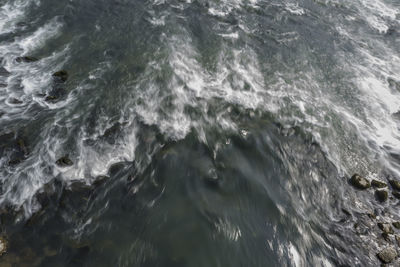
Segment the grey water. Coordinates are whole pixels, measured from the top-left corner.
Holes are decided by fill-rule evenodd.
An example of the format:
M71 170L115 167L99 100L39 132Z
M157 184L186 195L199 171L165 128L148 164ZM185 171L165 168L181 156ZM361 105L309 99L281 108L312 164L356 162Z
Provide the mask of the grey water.
M7 252L0 256L0 266L328 266L376 266L380 263L375 253L389 244L380 237L376 224L365 215L373 212L379 220L391 221L400 220L398 199L391 196L386 202L376 201L372 190L360 191L350 186L347 179L356 172L370 179L400 179L400 2L396 0L122 0L0 0L0 235L8 239Z

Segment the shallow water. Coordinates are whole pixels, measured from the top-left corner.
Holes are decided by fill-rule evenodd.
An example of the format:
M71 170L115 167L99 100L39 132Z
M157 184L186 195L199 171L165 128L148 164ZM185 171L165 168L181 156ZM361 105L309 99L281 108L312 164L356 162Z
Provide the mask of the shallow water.
M240 0L227 1L99 0L62 1L40 0L0 0L0 193L2 233L9 240L8 253L0 257L0 261L11 266L364 266L380 264L375 252L386 245L380 238L375 223L365 218L367 213L374 212L380 218L400 219L397 199L391 198L383 203L377 202L372 191L357 191L348 184L348 178L354 173L383 180L399 178L400 39L400 2L393 0L322 1L313 0L284 1ZM69 73L66 82L61 82L51 74L64 69ZM55 162L67 154L73 166L60 166ZM22 55L39 59L31 63L15 60Z

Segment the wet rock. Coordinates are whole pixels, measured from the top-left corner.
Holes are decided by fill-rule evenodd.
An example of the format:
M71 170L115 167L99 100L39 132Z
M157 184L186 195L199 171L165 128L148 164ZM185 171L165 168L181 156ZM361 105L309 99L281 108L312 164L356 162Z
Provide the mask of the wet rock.
M22 138L19 138L17 141L17 143L19 151L21 151L26 157L29 153L27 146L25 142Z
M396 31L394 27L393 26L389 27L390 28L386 31L386 35L390 36L396 33Z
M16 139L18 140L11 140L7 143L10 144L10 147L13 151L11 155L10 156L9 165L16 165L20 163L24 160L26 159L26 158L29 154L29 150L27 145L23 138L20 137Z
M389 182L393 189L398 190L400 191L400 182L395 180L389 180Z
M0 88L4 88L8 86L8 84L4 83L0 83Z
M90 247L89 246L85 246L78 248L74 255L68 264L76 266L80 266L84 265L85 260L88 256L90 252Z
M11 73L3 67L0 67L0 76L4 76L2 77L6 76L9 76Z
M94 186L96 187L100 186L106 182L109 178L109 177L104 175L100 175L99 177L98 175L93 183Z
M29 26L28 25L28 23L24 22L20 22L16 23L16 26L21 27Z
M396 235L395 238L398 246L400 246L400 236Z
M390 237L388 233L382 233L382 236L385 241L390 242L391 242L391 241Z
M67 154L66 156L64 156L57 160L56 163L58 166L63 167L72 166L73 164L72 160L70 159L69 158Z
M60 206L64 212L70 213L75 215L72 216L80 216L88 206L91 197L94 193L95 188L87 184L83 181L73 181L68 187L63 190L62 195L60 199Z
M12 98L9 98L8 102L11 104L21 104L24 102L16 98L10 97Z
M0 256L4 254L7 250L7 246L8 244L7 240L3 237L0 237Z
M368 213L367 215L370 219L375 220L376 219L376 215L372 213Z
M342 208L342 211L345 215L350 216L351 216L350 210L349 212L347 209Z
M52 89L45 98L45 101L48 102L56 102L60 100L64 96L68 93L67 92L64 88L58 86L54 86Z
M392 192L392 195L398 199L400 199L400 193L398 192Z
M103 135L102 138L104 138L108 143L113 144L114 144L116 139L120 136L123 130L123 127L128 124L126 122L122 123L118 122L116 123L115 123L110 127L105 130Z
M388 198L388 192L385 190L376 190L375 193L375 195L378 200L378 201L383 202L385 202Z
M388 81L390 88L400 91L400 82L395 80L395 79L389 77L387 81Z
M394 232L392 228L389 223L378 223L378 227L385 233L389 234L393 234Z
M359 189L365 190L366 189L371 187L371 185L369 181L365 178L360 176L361 175L355 174L351 177L350 182L350 184Z
M64 70L59 70L61 71L58 71L54 73L52 74L54 75L52 75L54 79L58 82L65 82L68 78L68 72Z
M56 102L58 99L59 98L53 95L49 95L45 97L45 101L48 102Z
M122 123L116 122L118 123L112 124L114 125L107 129L106 129L103 135L103 136L107 137L114 136L118 134L122 131L122 127L128 124L126 122Z
M400 229L400 222L393 222L392 224L395 228Z
M43 251L43 254L47 257L52 257L58 254L58 251L54 249L52 249L49 247L45 247Z
M391 247L387 247L377 254L377 257L384 263L390 263L397 257L397 253L395 249Z
M16 62L21 63L29 63L33 62L38 61L38 59L34 57L28 56L21 56L23 57L18 57L16 58Z
M371 181L371 185L376 188L383 188L387 187L387 184L384 182L383 182L375 179Z

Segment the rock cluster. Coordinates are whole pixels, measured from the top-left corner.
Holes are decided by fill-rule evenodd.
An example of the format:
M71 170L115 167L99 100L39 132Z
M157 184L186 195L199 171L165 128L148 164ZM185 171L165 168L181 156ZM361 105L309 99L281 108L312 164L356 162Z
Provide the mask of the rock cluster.
M382 203L387 201L389 197L388 187L389 188L388 184L383 181L378 180L374 179L370 181L364 177L358 174L354 174L349 180L349 183L356 189L365 191L373 187L375 197L378 201ZM388 242L392 242L393 236L397 243L400 248L400 236L395 234L393 227L396 229L400 229L400 222L395 221L393 222L378 222L377 226L381 231L381 235L384 240ZM390 244L377 253L376 255L381 262L385 264L392 263L398 256L397 250ZM392 195L400 200L400 182L392 179L388 181L392 190ZM367 213L368 217L372 220L375 220L377 218L375 214ZM355 227L357 228L358 224L356 222Z

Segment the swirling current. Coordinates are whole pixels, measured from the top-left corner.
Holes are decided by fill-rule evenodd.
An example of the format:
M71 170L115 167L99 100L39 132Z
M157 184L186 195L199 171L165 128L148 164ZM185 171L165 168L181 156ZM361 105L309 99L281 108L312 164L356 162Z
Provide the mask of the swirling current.
M382 225L400 221L398 193L395 182L400 180L400 2L396 0L97 0L0 0L0 266L177 266L181 267L292 266L378 266L382 261L397 266L400 262L396 254L388 260L379 253L390 247L389 255L399 253L400 231L394 226L387 232ZM368 189L357 188L350 178L356 173L369 181L381 180L383 189L376 182Z

